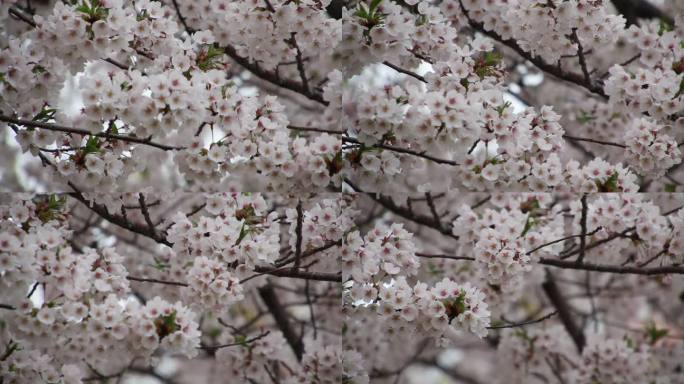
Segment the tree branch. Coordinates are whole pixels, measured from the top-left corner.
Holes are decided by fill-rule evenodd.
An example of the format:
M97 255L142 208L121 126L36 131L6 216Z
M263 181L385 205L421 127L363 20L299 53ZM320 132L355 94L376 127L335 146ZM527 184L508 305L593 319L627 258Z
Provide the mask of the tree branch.
M568 333L571 337L580 354L581 354L586 342L585 336L583 331L575 322L572 316L570 306L561 293L551 274L547 272L546 280L542 285L542 287L550 301L557 310L559 316L561 321Z
M583 194L581 198L581 212L580 223L581 229L580 240L580 244L579 255L576 261L577 264L582 264L585 254L586 246L587 224L588 209L587 198L587 194Z
M451 232L450 228L443 228L441 224L436 222L433 218L419 214L413 212L404 207L396 205L391 199L378 194L376 195L370 193L366 193L369 197L390 211L413 222L435 229L444 235L452 238L458 240L458 236L456 236ZM357 192L364 193L361 189L348 179L343 180Z
M405 148L393 146L382 144L373 144L372 147L384 149L400 153L408 154L419 157L441 164L446 164L454 166L460 165L455 161L446 159L439 158L429 155L424 152L419 152ZM361 144L356 138L348 137L344 136L341 141L356 144Z
M6 122L11 124L20 125L27 127L39 128L53 131L98 137L135 143L142 144L158 148L164 150L180 150L185 148L183 147L179 147L171 146L154 142L149 139L144 139L131 136L125 136L116 134L112 134L104 132L96 132L94 133L84 129L63 126L55 124L29 120L18 119L2 115L0 115L0 121Z
M494 31L490 31L485 28L483 23L477 22L471 18L468 12L460 0L459 1L460 7L470 26L475 30L507 46L512 49L525 59L529 61L541 70L557 78L574 84L584 88L588 91L601 97L604 99L608 98L602 87L587 81L582 74L573 73L564 71L560 66L553 65L546 62L540 57L534 56L522 49L514 39L505 39Z
M261 298L275 320L276 324L283 334L286 340L294 352L298 360L301 361L304 351L304 347L300 339L293 329L288 317L286 310L281 304L272 286L270 285L266 285L257 289Z
M68 181L68 185L76 192L69 193L69 195L82 203L86 207L94 212L106 220L120 227L147 237L152 239L159 243L171 247L173 244L163 237L158 235L156 231L152 231L146 226L131 222L122 216L120 215L110 213L106 207L106 206L91 202L86 199L78 188L72 183Z
M303 237L302 231L303 219L302 203L299 199L296 209L297 215L295 233L296 238L295 249L295 258L294 263L292 269L293 272L299 270L301 262L302 248L301 250Z
M199 349L215 351L216 350L228 347L237 346L244 346L248 344L263 338L270 334L270 331L266 331L256 336L249 339L244 340L240 342L237 342L219 345L211 346L203 346L199 347Z
M503 325L497 326L491 326L486 328L491 329L500 329L520 327L541 322L542 322L558 314L558 311L554 311L544 316L537 319L522 322L518 323L511 323Z
M569 135L563 134L563 138L574 141L582 141L597 144L609 146L613 146L621 148L627 148L627 145L612 142L600 140L589 138L577 137Z

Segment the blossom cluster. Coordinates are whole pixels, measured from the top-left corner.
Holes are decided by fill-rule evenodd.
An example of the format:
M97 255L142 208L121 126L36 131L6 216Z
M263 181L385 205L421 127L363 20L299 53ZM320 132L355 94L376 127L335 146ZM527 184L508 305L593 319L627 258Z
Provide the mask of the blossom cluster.
M681 153L675 140L671 137L661 132L664 128L645 119L635 120L632 125L625 134L625 142L627 146L627 160L629 164L641 174L647 174L664 175L669 168L681 162Z
M473 333L481 338L487 335L487 327L490 321L490 312L483 292L469 283L460 284L446 278L431 287L424 283L420 282L411 287L404 276L399 276L390 283L383 285L378 289L369 284L355 283L350 292L350 300L361 300L360 306L364 307L368 305L362 303L370 297L372 302L371 307L375 309L385 327L399 333L409 333L419 330L432 337L440 344L448 344L460 335L462 331Z
M582 352L582 356L572 382L577 383L596 381L648 382L658 375L653 369L648 346L644 345L635 346L630 344L628 340L597 337L593 339Z
M249 267L273 263L279 257L279 226L276 221L277 213L267 211L268 207L262 195L229 194L225 193L207 197L206 208L212 215L203 215L196 221L184 214L178 213L173 218L166 238L173 244L174 251L180 259L177 263L179 268L183 268L183 264L180 260L192 260L196 257L214 258L226 263L235 263ZM198 266L198 272L203 269Z
M346 236L341 254L341 260L344 266L343 270L344 276L353 278L356 282L363 282L373 280L375 276L382 273L390 276L401 275L409 276L417 273L420 263L415 254L415 246L412 241L413 235L400 224L394 224L389 228L377 227L370 231L362 238L358 231L351 232Z
M194 259L193 265L187 272L187 279L189 286L182 291L186 302L191 303L199 308L206 308L219 309L228 307L233 303L244 299L243 291L240 281L227 270L225 264L216 259L211 259L201 256Z
M580 46L585 50L602 48L616 41L625 24L624 16L610 14L605 3L599 1L583 0L562 1L558 0L543 1L533 0L523 0L513 3L509 6L500 6L497 2L483 3L473 0L464 0L463 5L470 17L483 23L485 29L496 31L505 39L514 38L522 48L534 55L546 58L549 62L556 62L564 55L576 54ZM450 0L451 7L460 2L454 0Z

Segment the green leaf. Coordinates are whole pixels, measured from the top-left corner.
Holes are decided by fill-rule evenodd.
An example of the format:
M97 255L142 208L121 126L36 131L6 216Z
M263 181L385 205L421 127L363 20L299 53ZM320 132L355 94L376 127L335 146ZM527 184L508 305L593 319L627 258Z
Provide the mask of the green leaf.
M662 36L665 33L674 30L673 25L672 25L664 19L660 19L659 24L659 26L658 35Z
M369 19L369 14L365 7L364 8L363 4L359 4L359 8L357 10L354 14L356 16L365 19Z
M581 124L585 124L591 121L596 119L596 117L590 114L583 110L580 110L580 114L577 118L577 121Z
M495 108L495 109L498 113L499 117L501 117L503 113L506 109L512 105L511 102L507 101L502 105Z
M678 92L676 93L675 98L684 93L684 75L683 75L680 81Z
M114 134L118 134L118 129L114 121L111 121L110 120L108 129L109 133Z
M246 225L247 224L243 222L238 239L236 241L235 246L239 245L249 232L249 230Z
M676 191L676 185L674 184L665 184L664 188L666 192L671 193L677 192Z
M132 85L126 81L123 81L120 86L121 90L123 90L127 91L131 89L132 89Z
M486 52L484 55L484 63L488 66L495 66L499 64L503 59L503 55L501 53L494 51L490 51L492 52Z
M460 292L458 296L446 298L442 300L443 305L444 304L446 312L450 322L459 315L466 311L465 296L465 292Z
M246 337L243 335L237 335L236 334L234 343L240 345L246 345Z
M520 237L524 237L534 226L536 223L534 219L534 218L529 215L528 215L524 228L520 236Z
M599 180L595 180L595 183L599 191L603 193L608 192L619 192L618 179L618 173L614 172L610 177L603 182Z
M156 269L162 271L166 269L169 266L156 258L154 260L155 263L151 265Z
M87 142L86 143L84 150L85 154L94 153L99 151L99 144L100 146L99 139L95 136L90 136Z
M220 335L222 331L221 328L212 328L208 333L210 337L215 339L216 338Z
M174 310L171 314L167 315L161 315L156 318L154 322L156 329L156 331L160 339L162 339L167 336L179 330L180 328L178 324L176 324L176 311Z
M54 116L57 110L53 108L45 107L38 113L38 114L33 117L32 121L46 122L52 119Z
M34 65L32 69L32 72L37 74L41 74L46 72L46 70L43 66L39 65Z
M439 268L432 262L428 262L427 266L428 268L428 273L432 274L433 275L437 275L443 272L440 268Z
M77 7L76 10L76 11L90 15L91 14L91 10L89 6L85 4L85 1L84 3Z
M634 340L627 335L624 335L623 339L626 343L629 348L633 349L635 348L635 344Z
M646 331L648 336L650 340L650 344L653 345L659 340L667 336L670 330L666 329L658 329L655 323L651 323L646 327Z
M370 4L370 6L369 10L372 15L383 0L372 0Z

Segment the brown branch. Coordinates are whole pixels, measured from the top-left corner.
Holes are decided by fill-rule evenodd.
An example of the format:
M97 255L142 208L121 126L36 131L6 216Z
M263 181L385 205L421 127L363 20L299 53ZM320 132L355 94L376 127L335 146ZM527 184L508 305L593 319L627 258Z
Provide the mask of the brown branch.
M192 35L195 31L188 25L186 20L184 16L182 14L179 6L177 0L172 0L172 2L176 11L176 13L180 21L188 35Z
M140 209L143 216L150 232L156 236L157 236L155 226L152 221L148 210L148 206L145 201L144 195L143 193L139 193L139 199Z
M581 264L584 258L586 249L587 221L588 211L587 194L583 194L581 198L581 211L580 224L581 228L580 239L580 244L579 255L576 261L577 264Z
M303 221L303 212L302 203L299 199L296 209L297 215L295 233L296 238L295 249L295 258L294 263L292 268L293 272L299 270L301 262L302 248L301 250L303 237L302 231Z
M339 239L341 240L331 241L319 247L314 248L308 251L302 253L301 258L302 260L315 254L326 250L335 246L341 246L343 240ZM289 258L285 257L280 259L276 261L276 267L281 267L293 261L294 257Z
M578 137L565 134L564 133L563 138L574 141L582 141L597 144L609 146L613 146L621 148L627 148L627 145L612 142L600 140L589 138Z
M672 274L684 274L684 266L680 265L670 265L659 267L645 268L641 268L637 266L624 266L616 265L594 264L585 263L579 264L573 261L568 261L556 259L543 258L538 262L541 264L560 268L609 273L624 274L647 275Z
M342 130L337 130L327 129L312 127L304 127L300 126L288 125L287 128L291 130L300 131L307 131L324 133L337 134L343 134L346 132Z
M237 346L245 346L248 344L263 338L270 334L270 331L266 331L258 335L249 339L244 340L240 342L237 342L225 344L212 346L203 346L199 347L199 349L215 351L216 350L228 347Z
M296 35L296 31L291 34L291 42L294 47L296 51L296 59L297 69L299 73L303 89L307 94L311 94L309 87L307 78L305 70L303 57L300 49L297 43L295 35Z
M527 252L526 254L529 255L545 247L561 242L583 236L580 234L578 235L571 235L561 238L545 243L544 243L537 247ZM602 227L597 227L596 229L588 233L585 234L588 236L590 236L596 233L602 229Z
M579 264L574 261L569 261L551 258L541 258L538 263L542 265L550 266L563 269L569 269L598 272L621 274L649 275L672 274L684 274L684 265L671 265L649 268L642 268L638 266L633 266L613 265L585 263ZM475 261L475 257L450 255L444 254L430 254L416 253L417 257L471 261ZM577 235L572 237L578 237Z
M304 347L300 339L294 330L288 318L286 310L280 302L272 286L267 285L258 288L259 295L275 320L276 324L283 334L284 337L294 352L298 360L301 361L304 351Z
M426 192L425 194L426 200L430 210L433 217L433 219L436 224L440 229L440 232L444 230L440 217L437 212L436 209L433 199L430 193Z
M554 311L544 316L537 319L522 322L518 323L512 323L496 326L492 326L486 328L490 329L500 329L520 327L528 325L542 322L558 314L558 311Z
M145 139L129 136L99 132L94 133L84 129L63 126L55 124L29 120L18 119L2 115L0 115L0 121L6 122L11 124L20 125L27 127L39 128L53 131L98 137L115 140L119 140L129 142L147 145L164 150L180 150L185 148L183 147L176 147L153 142L149 139Z
M23 13L19 8L15 6L11 6L8 11L10 15L15 17L35 28L37 27L37 23L29 16Z
M445 259L456 260L475 261L475 257L465 256L458 256L442 254L430 254L420 253L416 253L414 254L418 257L424 258L428 258Z
M427 81L424 77L419 75L414 72L405 69L395 65L388 61L384 61L383 64L393 69L398 72L405 74L414 78L417 79L422 82L427 83Z
M155 232L151 231L147 226L131 222L121 215L110 213L106 207L106 206L91 202L85 198L79 189L72 183L68 181L68 185L76 192L69 193L69 195L82 203L86 207L111 223L135 233L137 233L152 239L159 243L170 247L173 245L165 238L160 236Z
M561 293L551 274L547 272L546 280L542 285L542 287L550 301L557 310L560 319L566 330L571 337L580 354L582 351L586 343L586 339L583 331L577 324L573 318L570 306Z
M583 47L576 32L577 28L573 28L571 38L577 45L577 54L579 63L586 83L591 85L592 81L588 70L584 52Z
M308 84L301 83L290 79L281 79L277 72L273 72L262 69L257 62L252 62L249 58L241 57L233 46L228 45L223 48L226 54L241 66L256 76L268 82L287 89L291 90L319 103L327 106L329 103L324 100L321 93L313 92L308 89ZM176 0L172 0L178 17L188 34L194 33L194 29L190 27L181 12Z
M407 154L419 157L441 164L446 164L454 166L460 165L455 161L446 159L439 158L429 155L424 152L419 152L405 148L382 144L373 144L372 147L377 148L388 150L399 153ZM356 138L348 137L343 137L341 141L356 144L361 144Z
M282 269L270 267L266 267L256 266L253 271L262 274L266 274L274 276L292 278L312 280L320 281L335 282L342 283L342 277L340 273L322 272L318 272L298 270L294 271L290 269Z
M395 204L391 198L388 198L378 194L376 195L369 193L365 193L361 189L348 179L344 179L345 183L351 186L353 190L360 193L364 193L372 199L393 213L416 223L435 229L444 235L452 238L458 240L458 236L456 236L451 232L450 228L443 228L441 224L436 222L432 217L430 217L415 213L404 207Z
M125 278L131 281L142 282L170 285L186 287L189 285L187 283L172 281L158 279L150 278L145 278L130 276L128 276Z

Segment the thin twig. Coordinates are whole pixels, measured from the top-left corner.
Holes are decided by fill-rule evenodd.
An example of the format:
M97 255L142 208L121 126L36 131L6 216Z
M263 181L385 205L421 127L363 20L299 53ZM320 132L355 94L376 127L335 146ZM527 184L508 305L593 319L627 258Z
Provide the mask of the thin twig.
M302 202L303 201L299 200L296 209L297 217L296 221L295 236L296 236L295 243L295 258L294 263L292 268L294 272L299 269L301 262L303 234L302 235L303 219L303 213Z
M417 74L409 70L400 67L395 65L388 61L384 61L383 63L384 65L393 69L398 72L405 74L414 78L417 79L422 82L427 83L427 81L424 77Z
M544 243L537 247L527 252L526 254L529 255L545 247L561 242L583 236L580 234L578 235L571 235L561 238L545 243ZM596 233L602 229L602 227L597 227L596 229L588 233L586 233L586 236L590 236Z
M209 350L215 351L216 350L228 347L237 346L244 346L248 344L263 338L270 334L270 331L267 330L259 335L243 341L219 345L211 346L204 346L198 347L198 349Z
M435 221L435 222L442 232L444 229L442 225L440 217L437 212L433 199L430 193L426 192L425 194L426 200Z
M125 277L130 281L144 282L160 284L179 286L186 287L189 285L187 283L172 281L158 279L150 278L145 278L130 276Z
M317 132L333 134L343 134L346 132L342 130L337 130L327 129L312 127L304 127L300 126L288 125L287 128L291 130L302 131L306 131Z
M152 221L148 210L148 206L146 205L144 195L143 193L139 193L139 199L140 209L143 216L148 226L150 233L154 234L156 237L156 230L155 226Z
M407 154L419 157L441 164L446 164L454 166L459 166L458 162L451 160L439 158L426 154L426 152L418 152L410 149L404 148L383 144L373 144L372 147L377 148L389 150L395 152ZM343 137L341 141L356 144L361 144L356 138L348 137Z
M297 43L295 35L296 35L296 31L291 34L291 42L294 47L296 51L296 55L297 69L299 73L302 84L303 89L308 95L310 92L309 86L306 74L304 64L302 53Z
M572 35L572 39L576 42L577 46L577 54L581 69L585 79L586 84L592 85L592 81L587 67L584 50L582 45L576 32L578 30L575 28L573 28Z
M586 246L587 224L588 209L587 198L587 194L583 194L581 198L581 209L580 224L581 228L580 239L580 244L579 255L576 261L577 264L581 264L585 256Z
M520 327L541 322L542 322L558 314L558 311L556 310L540 318L532 320L522 322L518 323L511 323L503 325L495 326L490 326L486 328L490 329L500 329Z
M627 145L612 142L600 140L589 138L577 137L564 134L563 138L574 141L582 141L597 144L622 148L627 148Z

